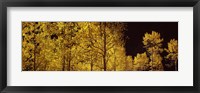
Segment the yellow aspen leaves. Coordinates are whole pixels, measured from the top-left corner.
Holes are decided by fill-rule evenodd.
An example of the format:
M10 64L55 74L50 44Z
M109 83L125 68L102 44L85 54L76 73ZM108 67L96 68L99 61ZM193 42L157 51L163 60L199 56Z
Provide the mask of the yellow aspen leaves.
M174 39L170 40L168 44L168 48L163 48L163 43L164 39L162 38L160 33L153 31L150 33L144 33L142 39L144 40L139 42L145 46L141 48L147 49L141 53L138 53L134 56L126 53L126 37L124 33L127 31L127 23L119 22L22 22L22 70L25 71L160 71L164 70L165 65L161 62L165 59L172 61L176 66L178 59L178 41ZM167 52L167 55L165 57L161 56L162 52ZM136 45L136 42L131 42Z

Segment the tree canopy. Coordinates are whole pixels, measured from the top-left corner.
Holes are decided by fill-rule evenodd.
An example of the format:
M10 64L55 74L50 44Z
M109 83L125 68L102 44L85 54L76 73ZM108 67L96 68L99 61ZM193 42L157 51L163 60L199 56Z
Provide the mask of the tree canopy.
M168 48L163 48L162 44L164 40L158 32L154 31L151 33L144 33L143 41L140 42L145 46L143 48L147 50L142 53L139 53L135 56L127 55L125 46L127 38L124 33L127 29L126 23L120 22L22 22L22 70L25 71L163 71L165 67L173 68L177 71L178 55L178 41L172 38L168 44ZM164 64L162 60L168 60L170 64ZM164 58L162 55L163 52L167 52L167 56L166 54ZM137 44L136 41L132 43Z

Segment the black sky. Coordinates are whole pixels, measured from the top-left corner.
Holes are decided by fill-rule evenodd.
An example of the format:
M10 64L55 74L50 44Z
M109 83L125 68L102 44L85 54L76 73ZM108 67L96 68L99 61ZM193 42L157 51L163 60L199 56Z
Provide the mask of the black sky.
M167 44L170 40L174 38L174 39L178 40L178 22L127 22L127 31L125 31L125 36L127 36L130 38L128 39L127 39L125 44L126 52L127 55L132 55L132 57L136 56L138 54L136 53L141 53L145 52L145 49L143 47L143 42L142 44L144 34L147 32L147 33L151 33L153 31L159 32L161 34L161 38L165 39L164 40L162 44L163 44L162 48L167 48Z

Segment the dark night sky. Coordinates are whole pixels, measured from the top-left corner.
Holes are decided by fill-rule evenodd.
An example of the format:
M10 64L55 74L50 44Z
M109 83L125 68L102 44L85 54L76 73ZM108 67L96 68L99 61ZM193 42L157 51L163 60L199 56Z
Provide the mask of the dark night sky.
M125 49L126 47L126 54L128 55L132 55L132 57L136 56L138 54L136 53L141 53L145 52L145 49L143 47L143 42L142 44L144 34L147 32L150 33L153 31L159 32L161 34L161 38L165 39L164 40L162 44L163 44L162 48L167 48L167 44L170 40L174 38L174 39L178 40L178 22L127 22L128 28L127 26L127 31L125 31L125 36L127 36L130 38L126 40ZM165 53L162 54L165 55Z

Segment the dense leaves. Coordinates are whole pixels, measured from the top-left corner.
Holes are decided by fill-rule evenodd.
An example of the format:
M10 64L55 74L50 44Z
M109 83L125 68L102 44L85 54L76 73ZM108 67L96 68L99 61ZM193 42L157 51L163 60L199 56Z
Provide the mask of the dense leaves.
M143 38L144 49L145 48L146 48L148 55L150 59L149 66L151 71L152 70L163 70L162 59L161 55L159 54L163 52L163 51L162 47L161 49L163 40L160 35L160 34L154 31L153 30L151 34L147 33L145 35Z
M171 39L169 43L168 44L168 49L165 49L165 50L168 54L166 57L166 59L170 61L171 63L170 62L171 65L169 66L174 67L175 70L178 70L177 67L178 62L177 64L178 60L178 41L174 39Z
M163 71L163 66L168 67L172 67L176 68L178 60L178 45L177 40L173 39L168 43L168 48L166 49L162 48L163 39L160 34L154 31L151 33L145 33L143 39L144 48L147 50L143 53L139 53L134 57L131 55L127 55L125 47L126 36L124 36L124 31L126 31L127 27L126 23L116 22L22 22L22 70L25 71L131 71L135 70L144 71L156 70ZM161 56L163 49L169 54L165 58ZM165 59L172 63L167 66L161 62Z
M149 58L147 56L146 52L145 52L141 54L138 53L136 57L134 57L134 70L147 71L149 70Z

